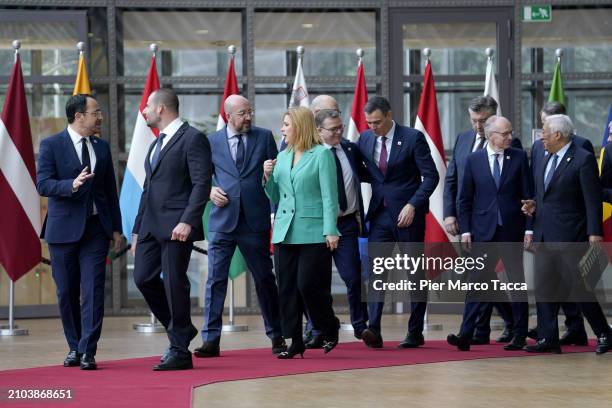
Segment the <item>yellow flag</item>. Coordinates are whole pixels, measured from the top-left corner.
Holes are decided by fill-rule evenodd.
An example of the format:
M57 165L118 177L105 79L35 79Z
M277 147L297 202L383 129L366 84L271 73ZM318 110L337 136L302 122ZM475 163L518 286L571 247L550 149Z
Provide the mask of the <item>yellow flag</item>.
M73 92L73 95L82 94L91 94L91 90L87 73L84 56L81 51L79 59L78 70L75 85Z

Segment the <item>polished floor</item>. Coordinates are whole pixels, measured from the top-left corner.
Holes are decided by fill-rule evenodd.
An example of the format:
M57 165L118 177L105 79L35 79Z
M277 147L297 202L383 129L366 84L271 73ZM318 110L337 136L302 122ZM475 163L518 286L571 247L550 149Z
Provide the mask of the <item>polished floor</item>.
M309 374L212 384L194 390L193 406L210 408L221 407L378 407L410 406L415 407L608 407L612 406L612 353L597 357L594 353L548 355L523 358L503 358ZM29 329L29 337L0 337L0 369L20 368L59 364L67 353L59 319L18 320L20 327ZM132 329L132 324L147 321L147 317L108 317L105 321L97 358L101 364L105 360L158 355L167 345L166 334L139 334ZM270 343L264 334L261 317L237 317L237 323L249 325L249 331L238 333L223 333L222 350L257 347L269 347ZM383 318L383 333L386 340L400 340L405 334L406 315L388 315ZM443 324L443 331L430 331L426 333L426 339L444 339L447 333L457 331L460 322L458 316L431 315L430 323ZM354 341L351 331L342 331L340 341ZM201 325L201 318L194 318L194 324ZM199 346L199 338L192 343L192 348Z

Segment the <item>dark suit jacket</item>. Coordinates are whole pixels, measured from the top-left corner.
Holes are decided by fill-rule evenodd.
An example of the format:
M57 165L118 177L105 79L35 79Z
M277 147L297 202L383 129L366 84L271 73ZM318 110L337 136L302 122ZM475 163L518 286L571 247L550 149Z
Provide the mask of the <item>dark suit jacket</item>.
M404 206L409 203L415 207L417 216L423 216L429 211L429 198L436 187L439 180L439 176L428 145L423 134L414 129L396 124L393 139L393 144L389 154L387 171L384 177L374 159L375 146L377 137L370 129L361 134L358 144L360 150L369 175L369 181L372 187L372 195L366 220L370 220L385 202L392 217L396 219Z
M247 134L245 160L242 170L238 170L231 155L227 135L227 127L226 127L210 135L209 140L211 147L212 155L214 184L226 192L229 203L224 207L213 206L210 215L209 230L228 233L234 231L238 223L241 205L244 212L245 220L253 231L258 232L269 231L271 227L270 220L270 203L262 185L264 161L276 158L278 151L271 131L253 126Z
M472 149L476 138L476 132L473 130L468 130L457 135L452 158L448 165L444 183L443 203L444 205L443 214L444 218L451 216L458 217L459 199L460 188L463 184L463 175L468 156L472 153ZM518 149L522 149L522 145L519 138L513 138L511 146Z
M520 149L508 148L503 153L503 163L499 189L496 185L490 167L487 149L478 150L468 156L459 203L459 220L461 232L471 232L473 241L483 242L492 241L498 224L498 210L501 216L504 232L504 239L508 241L523 241L526 220L521 210L522 205L521 200L532 198L531 175L526 153Z
M132 232L142 237L149 233L159 240L170 240L174 228L180 221L189 224L192 228L188 241L204 240L202 221L204 207L209 197L211 186L211 154L210 145L205 135L185 122L172 137L161 151L157 165L152 170L149 158L151 153L155 146L155 142L152 143L144 163L146 175L143 191L138 212Z
M85 229L87 213L87 204L89 196L93 196L93 200L101 223L108 237L112 239L112 232L122 230L121 221L114 170L109 145L105 140L95 137L90 138L96 157L96 164L93 170L94 177L79 188L78 192L72 193L72 182L79 175L83 168L67 129L61 132L44 139L40 145L37 174L37 189L40 195L48 197L48 210L42 230L41 237L51 244L73 243L81 239Z
M601 168L601 180L603 192L603 201L610 203L612 203L612 144L608 143L605 148Z
M544 173L551 156L547 156L546 160L541 161L535 171L535 188L536 210L534 218L534 242L580 242L587 241L589 235L603 235L602 220L602 195L601 186L598 174L597 162L592 154L572 143L556 170L548 188L544 192Z
M358 146L354 143L346 139L342 139L340 144L350 163L353 173L353 177L355 184L361 228L360 235L365 236L367 235L366 231L365 218L362 194L361 193L361 182L367 182L368 179L367 170L364 163Z
M539 164L546 156L546 152L540 138L533 143L531 151L531 168L533 172ZM582 148L595 155L594 148L591 142L587 139L578 135L573 134L571 139L577 147ZM534 177L535 179L535 172Z

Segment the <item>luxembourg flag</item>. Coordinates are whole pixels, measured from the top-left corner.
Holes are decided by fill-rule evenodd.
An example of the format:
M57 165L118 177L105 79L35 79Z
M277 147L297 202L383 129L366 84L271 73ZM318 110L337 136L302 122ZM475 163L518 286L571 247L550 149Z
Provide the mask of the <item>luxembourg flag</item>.
M123 232L129 243L131 243L132 231L134 223L138 210L146 175L144 166L146 155L151 144L155 139L159 133L159 129L153 129L148 127L142 112L146 106L149 95L160 88L159 79L157 73L155 55L153 55L144 90L141 100L134 131L129 155L120 195L120 207L122 216Z

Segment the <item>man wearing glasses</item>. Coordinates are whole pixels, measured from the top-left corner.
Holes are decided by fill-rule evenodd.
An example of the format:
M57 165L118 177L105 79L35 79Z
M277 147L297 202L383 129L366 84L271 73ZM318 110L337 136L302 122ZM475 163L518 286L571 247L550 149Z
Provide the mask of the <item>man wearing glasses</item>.
M445 230L450 234L455 236L459 235L459 225L461 221L458 217L460 190L463 183L464 171L468 156L473 152L485 148L487 144L484 130L484 126L488 118L496 114L498 105L494 98L487 96L479 96L472 99L469 104L468 111L472 129L461 133L457 135L452 158L448 165L444 186L443 204ZM472 344L489 344L490 328L489 323L492 311L491 304L484 303L480 305L473 304L474 307L479 307L480 313ZM512 324L512 311L508 303L494 302L493 306L498 310L505 324L505 330L497 340L499 342L511 342L513 335L511 330ZM519 138L512 138L512 147L523 149Z
M209 139L212 153L214 185L209 196L213 204L209 220L208 275L205 292L204 321L202 332L203 344L193 352L195 356L201 358L218 357L220 353L220 342L223 311L227 288L230 263L237 245L243 255L253 276L267 336L272 340L272 353L277 354L287 349L281 334L278 297L278 291L269 250L270 225L270 204L262 185L264 160L275 160L278 152L271 130L252 126L254 112L249 101L240 95L232 95L226 99L224 107L228 120L226 127L210 135Z
M485 266L482 272L473 271L469 282L486 282L490 285L492 279L496 279L495 268L499 259L503 260L508 280L514 283L524 283L522 248L521 241L531 242L531 235L526 234L526 217L522 212L522 201L532 199L531 176L526 152L510 147L512 138L512 125L506 118L499 116L492 116L485 122L484 130L487 140L487 146L469 155L465 167L459 202L460 227L462 244L467 248L471 247L471 242L482 242L517 243L501 247L501 244L476 247L475 256L485 253ZM447 341L462 351L469 351L475 330L483 295L473 292L467 295L462 324L459 335L449 334ZM511 304L514 337L511 342L504 347L505 350L522 350L526 343L528 316L527 293L522 296L516 296ZM498 293L491 293L492 298Z
M110 240L114 241L114 250L119 251L122 227L112 158L108 142L95 136L100 133L103 116L94 96L78 94L69 98L66 105L66 113L69 124L65 130L41 141L37 174L37 187L39 194L48 198L48 210L41 236L48 244L51 257L52 274L57 287L58 304L64 332L70 351L64 361L64 367L80 366L81 370L94 370L98 367L94 358L101 333L104 309L105 262Z

